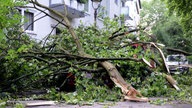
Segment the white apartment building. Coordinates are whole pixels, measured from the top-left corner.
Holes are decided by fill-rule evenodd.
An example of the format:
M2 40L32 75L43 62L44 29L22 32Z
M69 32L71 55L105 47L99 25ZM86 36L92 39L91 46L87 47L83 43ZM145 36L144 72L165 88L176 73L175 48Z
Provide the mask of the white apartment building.
M125 13L126 18L125 21L125 25L129 27L130 29L134 29L135 28L139 25L140 21L140 15L141 5L141 1L139 0L127 0L126 5L125 3L126 7L123 9L129 9L126 11L124 11L129 13Z
M103 18L106 17L112 18L119 17L122 13L125 17L125 25L129 27L135 28L139 23L139 14L141 7L141 5L140 0L102 0L98 9L97 14L98 12L97 19L97 27L102 28ZM24 28L25 29L27 34L28 34L33 38L38 40L42 39L48 35L52 34L56 34L57 30L55 29L53 30L53 28L58 22L51 18L47 16L42 12L39 11L32 8L27 8L23 9L24 8L20 9L21 14L25 16L25 19L27 19L27 23L25 23ZM92 4L92 0L88 0L87 4L83 4L76 2L79 0L64 0L67 8L67 16L71 23L74 27L78 27L79 24L82 23L87 26L95 24L94 23L94 8ZM63 0L38 0L38 2L55 10L63 14L64 14L64 9ZM51 14L53 14L46 10L45 11L46 13ZM57 18L55 15L54 17L61 21L63 19ZM31 7L31 4L26 5ZM32 24L30 23L34 21L36 21Z

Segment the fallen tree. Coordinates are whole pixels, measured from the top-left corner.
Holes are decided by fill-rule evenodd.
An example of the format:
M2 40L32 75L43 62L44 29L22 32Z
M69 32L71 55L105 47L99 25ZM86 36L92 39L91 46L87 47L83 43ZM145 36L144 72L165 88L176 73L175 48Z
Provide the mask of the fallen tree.
M143 96L135 89L129 84L125 81L119 73L115 66L112 63L105 61L100 62L100 63L108 72L112 81L119 87L120 87L125 96L130 97L132 98L129 98L134 100L134 97L137 101L137 95L139 95L141 97ZM65 25L68 29L75 42L77 46L78 52L82 57L93 57L90 55L85 53L85 52L76 34L69 21L67 17L67 12L63 15L43 5L38 3L37 1L31 1L29 2L34 4L34 9L35 7L36 9L35 5L39 6L40 7L48 10L54 14L60 17L64 20L65 24ZM149 44L156 48L159 52L163 61L163 65L168 73L170 73L168 68L165 62L165 58L163 52L153 43L151 43ZM172 80L168 80L173 86L179 90L175 83L174 84L170 81ZM141 99L142 98L138 99L138 100L143 101L148 101L148 99L147 98ZM150 65L147 61L143 59L143 63ZM66 11L66 7L64 3L64 5ZM126 34L128 33L123 33ZM169 79L168 77L167 79ZM114 36L113 37L114 39Z
M10 88L10 85L15 85L23 80L31 80L25 84L22 84L25 86L19 86L18 89L22 88L26 88L30 85L34 85L48 78L64 73L71 72L71 67L81 72L83 71L87 72L91 72L95 73L100 72L105 69L108 73L111 79L121 90L126 99L130 100L143 101L148 101L148 99L143 97L136 89L123 78L119 72L116 67L111 61L114 60L123 60L139 62L147 67L152 67L150 63L143 57L139 58L133 58L131 54L130 57L119 57L99 58L87 53L86 49L84 49L83 44L80 40L75 30L71 25L67 17L66 18L67 13L63 14L57 12L39 3L35 0L28 1L33 4L33 7L22 6L22 8L34 8L55 20L60 24L67 28L67 33L60 35L63 37L67 35L73 37L69 39L70 42L74 41L74 46L78 49L74 51L65 50L67 49L60 45L64 41L59 41L58 42L59 38L54 40L54 35L53 40L49 41L44 41L43 48L41 45L33 46L29 48L25 49L26 46L22 46L21 49L16 49L16 52L11 51L7 51L11 56L15 54L17 57L13 58L21 58L22 61L16 62L14 63L19 65L17 66L23 68L30 68L28 73L23 74L24 72L15 77L7 79L6 83L0 83L5 87L1 90L5 91L13 88ZM158 46L154 43L148 42L147 45L152 46L158 50L161 56L163 63L162 67L168 72L169 72L164 61L164 56L162 52ZM103 68L100 67L95 69L84 67L87 65L97 64L98 62ZM56 15L57 17L61 18L61 21L54 17L48 14L44 9L45 9ZM12 71L22 71L18 68L18 70L10 70ZM36 80L32 79L27 79L36 77ZM7 57L2 57L5 59ZM23 72L27 70L22 70ZM176 83L173 81L174 85ZM53 50L56 49L58 50ZM75 54L72 53L77 53ZM33 65L36 64L38 65Z
M124 94L125 95L129 97L136 98L137 95L142 96L140 93L129 84L125 81L119 73L115 66L112 63L105 61L99 63L108 71L108 72L112 81L119 87L120 87L122 91ZM43 5L39 3L35 0L36 1L28 1L34 5L34 8L37 8L36 5L40 7L50 11L52 13L58 16L62 19L64 20L65 24L65 25L68 29L72 37L76 44L78 51L79 55L83 57L93 57L90 55L85 53L85 52L76 34L69 21L67 17L67 12L65 11L65 14L63 15ZM141 98L137 100L142 101L148 101L148 99L146 98L142 98L141 100ZM64 3L65 10L66 10L66 7Z

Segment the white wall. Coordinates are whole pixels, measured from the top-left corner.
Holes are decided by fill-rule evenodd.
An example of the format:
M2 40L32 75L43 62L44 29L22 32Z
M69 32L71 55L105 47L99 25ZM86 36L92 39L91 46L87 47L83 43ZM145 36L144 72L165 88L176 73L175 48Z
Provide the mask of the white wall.
M51 26L53 21L48 16L44 17L42 16L46 15L44 13L34 9L30 8L28 9L26 10L28 10L33 13L34 13L34 22L35 20L34 27L34 31L28 31L27 29L26 33L30 35L30 36L36 40L40 40L42 39L49 34L52 29L52 27ZM47 6L49 6L49 2L48 1L50 0L39 0L39 3L41 3ZM26 5L29 6L33 6L30 4ZM46 11L44 11L48 13L50 12ZM44 18L41 18L42 17ZM42 19L39 19L40 18ZM40 20L37 20L38 19ZM36 20L38 21L35 21Z
M52 29L52 25L58 24L57 23L57 22L49 17L45 17L39 20L34 23L34 31L27 31L32 37L38 40L40 40L42 39L49 34ZM85 11L86 16L82 18L77 18L69 19L74 27L78 27L81 21L84 24L82 25L90 26L88 25L93 25L94 21L94 9L93 9L91 0L89 0L89 4L88 11ZM121 11L121 0L118 0L118 2L116 5L115 0L102 0L101 5L106 8L105 9L107 12L106 16L111 17L109 18L114 18L114 14L115 15L119 16ZM130 15L133 16L134 20L129 22L130 23L135 26L138 24L139 20L139 18L137 14L135 14L136 11L134 2L138 0L134 0L131 2L127 2L127 5L130 6ZM84 9L84 4L78 4L76 0L73 0L72 4L71 2L70 4L70 0L65 0L65 2L67 5L79 10L83 11ZM35 20L45 15L45 14L36 10L32 9L29 9L34 13L35 19L33 20ZM102 28L103 24L101 23L103 22L102 18L98 18L97 16L97 26L101 28ZM37 0L42 4L49 6L49 0ZM52 0L52 3L62 3L62 0ZM53 34L56 32L54 31L51 33ZM47 10L46 12L50 14Z
M128 1L126 2L126 6L130 7L129 8L129 13L130 17L134 20L126 20L127 25L129 26L133 26L133 28L137 27L139 25L140 17L138 13L137 14L137 9L138 6L138 10L140 13L139 4L138 0L131 0L133 1ZM137 6L136 8L136 3L137 5Z
M103 6L106 12L104 16L106 16L112 19L116 14L116 16L120 16L121 8L121 0L118 0L118 2L116 5L115 0L102 0L100 10ZM83 18L73 19L73 20L72 24L77 27L80 23L80 21L83 22L84 25L93 25L94 21L94 9L93 9L91 0L89 0L89 10L90 11L86 12L86 16ZM103 26L103 19L99 17L98 17L97 18L97 26L100 28L104 27ZM99 9L98 11L98 16L99 16Z

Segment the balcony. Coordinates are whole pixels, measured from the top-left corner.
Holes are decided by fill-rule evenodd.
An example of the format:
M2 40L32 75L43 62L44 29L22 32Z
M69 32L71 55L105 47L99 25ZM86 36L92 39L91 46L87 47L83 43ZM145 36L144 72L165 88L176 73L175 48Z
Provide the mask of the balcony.
M72 18L80 18L85 17L85 13L84 12L72 7L67 4L66 5L67 13L67 17ZM63 3L61 2L55 2L55 0L50 0L49 8L50 6L50 8L63 14L64 14L65 11L64 10L65 8Z

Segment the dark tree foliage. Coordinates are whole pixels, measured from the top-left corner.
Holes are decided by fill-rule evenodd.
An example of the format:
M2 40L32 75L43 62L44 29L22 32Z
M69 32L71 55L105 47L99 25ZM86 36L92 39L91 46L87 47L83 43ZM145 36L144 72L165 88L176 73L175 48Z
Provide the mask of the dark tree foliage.
M166 45L166 47L169 47L184 50L189 52L192 50L191 47L190 40L191 42L191 37L188 36L188 32L186 32L183 28L183 24L180 23L180 17L175 14L175 12L170 10L172 13L171 15L166 5L166 3L161 1L162 0L152 0L148 2L144 1L142 2L143 6L143 9L141 15L141 22L145 24L146 22L148 26L147 27L151 28L152 32L156 37L157 41ZM174 4L170 4L169 7L173 5ZM191 23L187 25L187 26L191 24Z
M187 31L187 36L191 37L192 31L191 33L192 27L192 1L190 0L162 0L166 2L167 6L169 9L171 13L172 13L176 12L177 14L177 16L181 17L181 22L185 31L186 33Z

